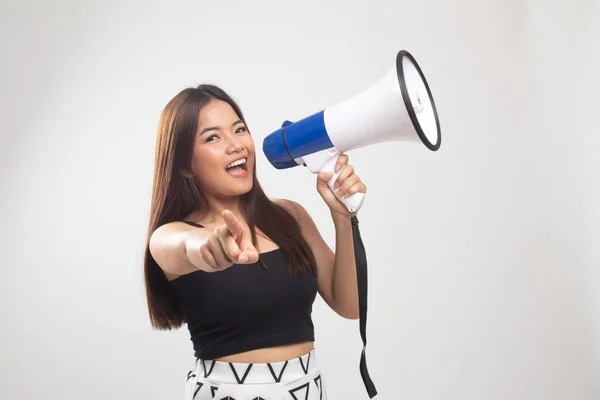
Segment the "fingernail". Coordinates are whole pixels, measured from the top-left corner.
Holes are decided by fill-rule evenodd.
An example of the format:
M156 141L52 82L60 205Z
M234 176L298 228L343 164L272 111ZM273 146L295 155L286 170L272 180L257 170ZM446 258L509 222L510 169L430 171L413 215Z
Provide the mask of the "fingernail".
M242 255L241 257L240 255L239 261L243 263L248 261L248 256L246 255Z
M341 167L341 166L340 164L336 164L335 171L336 173L340 171Z

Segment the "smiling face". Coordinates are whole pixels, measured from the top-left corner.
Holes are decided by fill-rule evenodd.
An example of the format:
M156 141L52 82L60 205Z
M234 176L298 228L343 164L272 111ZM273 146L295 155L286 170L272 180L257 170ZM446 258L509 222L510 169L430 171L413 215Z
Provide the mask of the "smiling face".
M199 187L205 195L221 197L226 196L238 196L246 193L252 189L253 181L253 172L255 156L254 151L254 143L247 127L228 103L224 101L213 99L200 110L198 117L198 127L195 138L193 154L190 169Z

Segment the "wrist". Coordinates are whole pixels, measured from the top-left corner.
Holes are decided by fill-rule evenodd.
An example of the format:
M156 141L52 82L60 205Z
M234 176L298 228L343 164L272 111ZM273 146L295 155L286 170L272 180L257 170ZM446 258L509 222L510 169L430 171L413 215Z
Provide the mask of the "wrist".
M356 214L350 213L345 213L334 211L332 211L331 214L332 219L335 225L341 225L346 224L351 225L351 218Z
M187 259L193 266L201 270L208 272L208 265L205 261L200 251L201 246L206 242L207 238L207 234L206 230L202 229L198 229L191 232L183 237L182 243L179 244Z

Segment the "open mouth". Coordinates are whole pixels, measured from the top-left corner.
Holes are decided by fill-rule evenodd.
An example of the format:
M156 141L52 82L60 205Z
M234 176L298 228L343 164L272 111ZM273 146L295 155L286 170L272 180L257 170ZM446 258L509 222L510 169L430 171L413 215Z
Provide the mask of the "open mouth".
M238 160L230 164L226 167L226 171L231 175L239 177L240 176L246 176L248 172L247 167L247 158L243 158L243 159Z

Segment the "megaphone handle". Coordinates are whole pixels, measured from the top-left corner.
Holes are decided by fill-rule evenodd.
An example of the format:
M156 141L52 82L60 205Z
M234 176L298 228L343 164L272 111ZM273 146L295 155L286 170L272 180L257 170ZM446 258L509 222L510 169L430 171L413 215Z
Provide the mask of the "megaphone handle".
M365 195L364 193L356 193L346 198L342 198L338 195L337 190L334 186L336 180L343 169L336 173L335 167L341 153L334 147L333 147L300 157L302 162L312 173L317 174L321 172L330 172L334 174L328 182L328 186L336 196L347 208L350 212L354 213L358 211L363 204Z
M337 190L334 186L336 180L345 167L342 168L339 172L335 173L335 167L340 154L339 152L336 152L324 165L321 169L321 172L333 172L334 174L332 178L328 182L328 186L334 193L339 200L346 206L349 211L353 213L358 211L362 205L364 201L365 193L356 193L346 198L342 198L338 195Z

